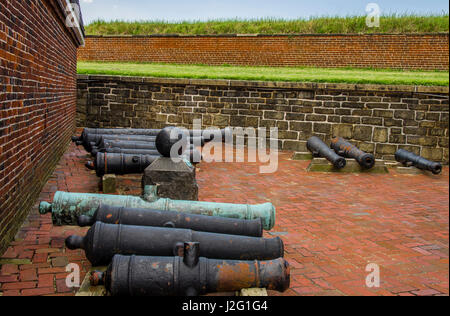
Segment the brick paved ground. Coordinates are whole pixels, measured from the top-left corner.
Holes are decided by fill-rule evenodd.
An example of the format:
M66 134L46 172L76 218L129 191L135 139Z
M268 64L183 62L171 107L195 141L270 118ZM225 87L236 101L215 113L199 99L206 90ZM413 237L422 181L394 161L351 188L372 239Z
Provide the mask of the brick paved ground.
M286 243L286 256L292 267L292 287L283 295L449 295L449 263L449 171L446 167L443 176L401 175L391 171L391 175L323 174L313 174L305 172L308 162L290 161L291 153L280 153L279 171L273 175L262 175L258 173L258 164L225 164L221 163L201 164L198 173L201 200L240 203L259 203L270 201L277 206L277 225L271 235L281 236ZM70 251L64 248L64 238L74 233L83 234L87 230L74 227L52 227L50 215L40 216L35 208L13 243L2 258L3 262L0 272L0 295L73 295L74 291L65 287L66 263L78 263L83 267L82 278L90 266L81 251ZM98 192L98 178L84 167L87 153L71 145L41 195L40 199L50 201L57 190L65 190L73 192ZM370 263L377 263L381 268L381 289L369 289L365 286L366 266ZM123 192L137 192L139 185L139 176L121 181Z

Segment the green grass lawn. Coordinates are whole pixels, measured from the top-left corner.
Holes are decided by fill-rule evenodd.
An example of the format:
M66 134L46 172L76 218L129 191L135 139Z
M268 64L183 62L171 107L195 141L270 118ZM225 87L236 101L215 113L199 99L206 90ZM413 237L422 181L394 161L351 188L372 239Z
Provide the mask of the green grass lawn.
M78 62L78 74L98 74L132 76L164 77L171 78L216 79L252 80L265 81L315 82L338 83L354 83L424 85L449 86L449 73L437 71L406 71L361 69L342 69L291 67L246 67L224 66L186 65L142 63L96 62Z
M415 15L385 15L380 18L380 28L369 28L366 24L366 16L358 16L336 17L330 16L291 20L270 18L246 20L241 19L229 20L191 21L172 22L162 21L107 21L100 20L93 22L86 26L86 34L91 35L141 35L164 34L197 35L238 34L306 34L317 33L321 34L338 33L416 33L439 32L449 32L449 16L446 12L440 15L419 16Z

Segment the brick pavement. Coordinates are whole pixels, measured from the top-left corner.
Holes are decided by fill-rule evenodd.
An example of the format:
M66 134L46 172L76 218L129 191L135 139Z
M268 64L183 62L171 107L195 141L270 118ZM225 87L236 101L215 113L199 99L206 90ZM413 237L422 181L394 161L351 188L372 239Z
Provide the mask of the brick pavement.
M271 176L258 174L259 163L238 164L212 163L199 165L198 178L201 200L240 203L259 203L270 201L277 207L277 225L267 237L278 235L285 241L287 258L292 266L291 289L282 295L398 295L402 296L449 295L449 269L449 171L446 167L442 176L413 175L402 175L392 171L390 175L326 174L306 173L307 162L289 160L293 153L283 152L280 156L279 171ZM74 295L75 291L65 287L66 263L76 263L84 268L80 276L84 277L90 266L82 251L70 251L64 247L65 237L75 233L83 235L87 228L67 227L52 227L50 215L40 216L37 212L38 202L12 244L2 258L3 262L0 272L0 295ZM98 179L93 172L85 169L86 153L71 145L41 194L40 200L51 200L55 191L60 190L75 192L99 192ZM371 263L379 264L381 271L381 288L371 290L365 286L366 266ZM139 176L121 181L124 192L136 192L140 184Z

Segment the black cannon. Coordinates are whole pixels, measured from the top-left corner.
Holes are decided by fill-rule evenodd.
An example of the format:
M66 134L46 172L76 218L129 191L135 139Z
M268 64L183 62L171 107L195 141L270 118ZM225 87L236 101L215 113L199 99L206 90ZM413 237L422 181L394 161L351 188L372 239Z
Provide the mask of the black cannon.
M159 152L155 149L150 150L144 149L137 149L117 148L107 148L102 150L101 152L105 153L114 154L120 154L139 155L156 155L160 156ZM95 158L99 151L96 147L92 153L92 154Z
M182 229L136 226L114 225L97 222L90 229L85 237L73 236L66 239L66 245L70 250L84 249L87 257L94 266L100 266L109 264L115 254L151 256L173 256L178 254L185 241L200 242L202 246L200 256L208 258L250 260L269 260L284 257L284 246L282 241L279 237L270 239L200 232Z
M401 149L396 152L395 157L397 161L407 166L413 166L419 169L429 171L436 175L440 174L442 172L443 168L442 164L435 162L430 161L426 159L411 152L407 151L403 149Z
M290 286L290 268L288 262L282 258L266 262L256 261L230 261L200 258L202 244L194 243L184 243L181 256L175 257L148 257L116 255L105 273L95 272L91 274L90 281L92 286L104 285L109 293L113 296L195 296L208 294L239 291L246 288L265 288L272 291L285 292Z
M331 149L318 137L313 136L308 140L307 145L308 150L312 152L315 157L320 157L325 158L334 165L336 169L341 169L345 167L347 163L346 159L338 155Z
M366 153L362 151L352 144L342 138L337 138L333 139L331 143L331 147L337 154L342 156L346 158L352 158L356 160L363 168L368 169L372 169L375 165L376 161L375 157L371 154Z
M109 224L115 224L141 226L161 227L187 229L191 229L197 231L254 237L263 237L263 221L261 218L253 220L247 220L226 218L182 213L178 212L142 209L134 209L122 207L117 207L101 204L98 209L92 217L83 215L79 217L78 223L80 227L93 226L97 221Z
M168 127L160 131L156 139L156 147L160 154L165 157L171 157L171 152L173 148L177 143L181 146L178 149L178 154L182 154L182 149L190 146L188 145L199 146L203 146L207 143L213 141L218 141L225 142L227 138L231 137L232 129L214 130L207 130L203 131L197 130L189 131L185 130L175 127Z
M119 175L132 174L136 174L143 173L147 167L148 167L161 156L159 154L153 155L136 155L122 154L98 153L94 161L87 162L86 167L92 170L95 170L98 176L100 177L106 174L114 174Z
M116 136L116 138L122 138L123 141L125 137L126 138L141 138L146 137L155 139L160 130L139 130L117 129L110 130L108 129L103 130L101 129L85 129L80 137L75 136L71 139L79 146L83 145L83 147L90 153L91 143L98 143L102 137L111 137ZM141 132L144 134L137 134Z

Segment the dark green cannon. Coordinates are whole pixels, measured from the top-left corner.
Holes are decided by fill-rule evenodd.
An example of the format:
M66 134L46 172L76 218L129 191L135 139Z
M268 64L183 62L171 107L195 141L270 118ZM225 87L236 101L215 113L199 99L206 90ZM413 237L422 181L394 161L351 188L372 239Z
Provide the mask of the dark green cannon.
M102 204L92 217L83 215L78 220L78 224L82 227L94 225L97 221L109 224L116 224L138 226L165 227L172 228L190 229L196 231L209 232L214 233L255 237L263 237L263 223L262 219L248 220L214 217L210 216L187 214L178 212L138 209L132 209L121 207L114 207Z
M111 148L110 148L109 148L101 150L103 153L116 154L140 155L148 155L153 156L151 155L156 155L160 156L159 152L155 149L154 150L134 149ZM95 154L94 156L94 152L92 153L95 158L98 153L98 149L96 149Z
M115 255L106 272L95 272L91 274L90 281L92 286L104 285L109 293L113 296L194 296L217 293L233 292L248 288L265 288L273 291L284 292L290 288L290 268L288 262L281 258L270 261L245 261L209 259L200 257L202 244L194 243L184 243L182 256L174 257L155 257L127 256Z
M101 177L106 174L114 174L118 175L135 174L143 173L154 161L161 157L159 154L155 155L138 155L118 154L102 153L98 153L94 161L86 163L86 167L92 170L96 171L97 176Z
M200 255L207 258L251 260L269 260L284 257L284 242L278 237L271 239L201 232L194 231L187 229L118 225L114 225L97 222L89 230L85 237L77 236L71 236L66 239L66 245L70 250L84 249L86 256L93 266L100 266L109 264L115 254L153 256L176 256L184 242L200 242L202 246Z
M363 168L368 169L372 169L375 165L376 161L375 157L371 154L366 153L362 151L352 144L342 138L339 137L332 140L331 144L331 148L339 155L347 158L351 158L356 160Z
M338 155L331 149L319 138L314 136L309 139L307 143L307 148L312 152L315 157L320 157L325 158L334 165L336 169L341 169L345 167L347 163L346 159Z
M442 173L443 168L442 164L435 162L430 161L426 159L411 152L407 151L403 149L401 149L396 152L395 156L397 161L407 166L413 166L417 168L422 170L429 171L436 175Z
M101 204L130 208L151 209L165 211L175 211L184 213L229 218L251 220L262 218L265 230L271 230L275 224L276 211L274 206L270 203L257 205L237 204L173 200L157 197L157 186L145 186L143 197L131 196L92 194L57 192L54 197L53 203L41 202L39 209L41 214L52 213L52 218L55 225L77 225L78 218L82 215L93 216L95 212Z

